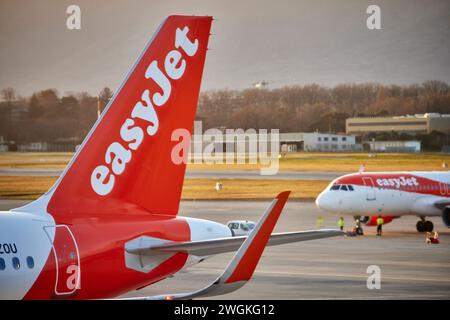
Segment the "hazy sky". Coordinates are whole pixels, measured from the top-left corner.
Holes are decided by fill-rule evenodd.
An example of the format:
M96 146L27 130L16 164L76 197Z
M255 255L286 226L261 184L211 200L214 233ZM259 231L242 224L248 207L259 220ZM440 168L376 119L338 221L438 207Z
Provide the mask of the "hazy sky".
M389 84L416 83L431 79L443 80L450 83L450 0L376 0L318 1L254 0L226 1L186 0L174 1L134 0L130 1L114 0L0 0L0 88L13 87L21 94L28 95L33 91L53 87L64 93L71 91L87 91L94 95L104 86L116 89L164 17L171 14L211 15L215 17L206 65L201 89L246 88L256 81L268 80L271 87L296 84L317 83L330 86L338 83L374 81ZM382 30L368 30L366 26L366 9L369 4L378 4L381 8ZM66 29L66 7L74 3L81 7L82 30Z

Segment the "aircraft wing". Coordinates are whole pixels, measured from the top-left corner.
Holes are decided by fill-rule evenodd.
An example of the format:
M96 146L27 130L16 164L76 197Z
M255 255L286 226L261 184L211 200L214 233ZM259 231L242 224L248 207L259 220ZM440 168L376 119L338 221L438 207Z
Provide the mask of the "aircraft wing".
M231 251L240 247L221 275L213 282L207 286L199 290L186 293L168 294L147 297L131 298L129 299L151 300L193 299L199 297L206 297L225 294L235 291L244 285L252 276L266 245L270 240L273 244L277 244L321 238L328 236L342 235L343 232L336 230L325 230L285 233L274 235L271 234L286 202L290 192L282 192L271 203L255 227L247 237L240 237L202 241L175 243L169 243L148 248L133 249L133 253L141 253L150 252L154 250L176 252L182 251L202 255Z
M173 242L152 246L136 248L126 249L127 252L135 254L146 255L150 255L156 252L181 252L197 256L206 256L229 252L236 251L249 236L237 236L235 237L213 239L189 242ZM332 229L321 229L319 230L312 230L271 234L271 235L266 246L271 246L295 242L312 240L342 235L343 231Z

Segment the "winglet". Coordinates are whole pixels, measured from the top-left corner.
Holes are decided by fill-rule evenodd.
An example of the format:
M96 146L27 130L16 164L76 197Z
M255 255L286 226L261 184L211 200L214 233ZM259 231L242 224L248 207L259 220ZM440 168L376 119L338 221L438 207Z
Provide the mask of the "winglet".
M223 282L228 284L243 281L247 281L251 278L269 239L277 221L288 198L291 191L287 191L279 194L272 202L254 229L241 246L233 258L220 278Z
M240 247L222 274L210 285L202 289L193 292L168 295L162 295L142 298L140 299L157 300L190 299L197 297L203 297L219 295L229 293L240 288L251 278L263 252L291 191L287 191L281 193L273 200L260 219L255 227Z

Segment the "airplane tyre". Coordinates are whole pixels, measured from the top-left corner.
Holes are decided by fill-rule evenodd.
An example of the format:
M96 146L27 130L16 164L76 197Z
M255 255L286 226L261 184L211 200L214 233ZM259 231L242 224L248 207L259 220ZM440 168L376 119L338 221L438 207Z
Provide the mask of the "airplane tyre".
M424 232L425 230L425 226L423 221L421 220L417 222L416 227L417 231L420 232Z
M432 232L434 227L433 223L430 221L425 221L424 226L424 231L428 232Z

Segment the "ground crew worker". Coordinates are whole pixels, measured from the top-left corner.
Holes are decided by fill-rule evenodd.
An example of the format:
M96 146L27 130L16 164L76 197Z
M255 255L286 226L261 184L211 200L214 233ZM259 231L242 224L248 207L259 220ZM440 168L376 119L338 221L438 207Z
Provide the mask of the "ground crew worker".
M322 228L324 224L324 219L322 215L319 215L317 218L316 223L316 227L318 228Z
M365 164L361 164L360 168L359 169L359 173L361 173L365 172Z
M431 240L431 243L435 244L439 244L439 237L438 232L435 231Z
M377 225L377 236L381 236L382 234L382 226L384 223L384 219L380 216L382 215L379 215L376 221Z
M340 217L337 224L341 231L343 231L344 227L344 221L343 217Z
M431 232L427 232L426 237L426 243L429 244L439 244L439 236L437 232L435 232L432 234Z
M426 235L426 242L427 244L431 244L432 239L431 232L427 232Z

